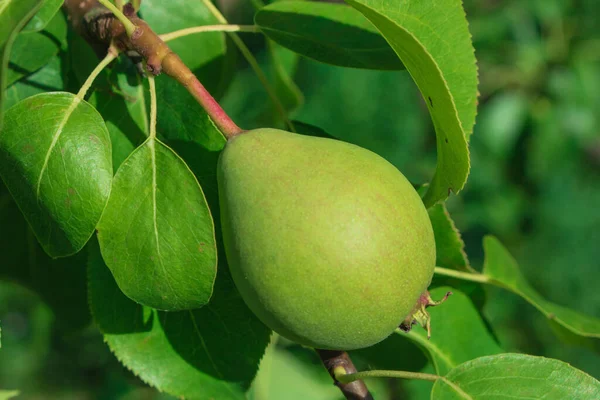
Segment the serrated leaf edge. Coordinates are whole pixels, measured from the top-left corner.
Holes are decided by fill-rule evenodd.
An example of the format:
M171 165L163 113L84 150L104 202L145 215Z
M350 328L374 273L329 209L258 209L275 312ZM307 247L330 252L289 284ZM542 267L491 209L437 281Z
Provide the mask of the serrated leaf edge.
M452 187L448 188L448 194L444 197L437 199L431 199L432 195L430 195L432 187L429 188L423 197L424 202L428 208L443 201L448 198L451 191L457 194L463 189L470 173L471 164L470 161L470 152L466 136L466 132L459 117L454 97L448 86L447 82L435 59L430 54L420 41L409 31L404 28L378 11L362 3L358 3L354 0L344 0L354 6L356 4L370 10L385 19L390 23L396 26L412 38L423 50L429 57L440 77L449 96L454 113L462 134L462 139L466 148L467 158L467 169L465 175L461 179L462 183L457 187ZM433 182L438 174L438 169L437 167L431 182ZM422 95L422 92L417 81L413 79ZM440 149L436 128L436 140L438 143L437 149ZM407 72L412 76L410 71L407 67ZM464 11L461 0L461 7ZM382 32L382 36L385 37ZM429 110L429 105L427 105Z

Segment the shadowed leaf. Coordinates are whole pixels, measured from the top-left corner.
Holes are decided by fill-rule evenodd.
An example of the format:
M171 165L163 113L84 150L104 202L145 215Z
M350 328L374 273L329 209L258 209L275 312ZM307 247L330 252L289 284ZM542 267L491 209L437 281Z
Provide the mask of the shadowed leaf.
M255 22L261 30L271 39L289 49L314 60L338 66L360 68L384 70L393 70L404 69L403 65L389 45L372 24L359 12L348 6L324 3L297 1L286 1L271 4L261 9L255 16Z
M170 394L188 399L245 399L245 393L256 373L259 362L269 341L270 331L256 319L248 309L236 290L227 271L226 263L221 260L219 274L210 303L201 309L181 312L160 312L133 302L120 291L96 247L90 251L89 278L90 304L93 316L113 353L123 364L146 383Z
M532 288L522 275L516 261L504 247L495 237L487 236L484 240L485 260L483 272L489 279L489 283L505 288L522 297L540 311L552 322L560 325L576 335L591 338L600 339L600 320L548 301Z
M17 36L12 49L7 76L7 82L10 84L18 80L35 72L47 64L66 44L67 27L65 17L61 14L56 14L42 32L22 32Z
M15 39L18 33L42 5L42 0L5 0L0 5L0 129L2 126L2 120L4 105L4 90L7 85L8 62Z

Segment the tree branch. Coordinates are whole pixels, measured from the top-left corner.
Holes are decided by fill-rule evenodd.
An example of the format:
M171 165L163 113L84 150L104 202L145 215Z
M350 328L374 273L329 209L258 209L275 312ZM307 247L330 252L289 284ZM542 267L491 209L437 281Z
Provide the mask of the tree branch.
M315 349L321 358L323 364L328 371L330 375L334 380L335 384L342 392L347 400L373 400L372 396L368 390L365 384L362 380L357 380L347 383L339 382L336 377L336 369L338 374L341 368L345 374L352 374L357 373L357 371L347 352Z
M64 7L75 30L86 39L98 54L103 56L112 42L121 50L138 54L146 61L146 67L149 73L157 75L163 72L172 77L185 87L204 109L224 135L229 138L243 132L231 119L186 65L150 27L147 23L138 17L133 6L129 3L124 6L123 13L135 27L134 32L127 32L122 22L114 16L112 12L103 6L96 0L65 0Z

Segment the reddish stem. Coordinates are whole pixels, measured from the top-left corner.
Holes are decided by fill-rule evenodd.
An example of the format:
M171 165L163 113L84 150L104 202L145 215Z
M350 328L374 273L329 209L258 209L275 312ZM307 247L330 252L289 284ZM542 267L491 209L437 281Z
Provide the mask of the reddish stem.
M215 124L225 136L228 139L238 134L244 132L229 116L214 98L206 89L198 79L194 76L190 83L186 87L192 95L205 110Z
M184 86L205 110L217 127L228 139L245 131L238 127L235 123L183 62L154 31L150 28L148 24L137 16L134 8L130 2L123 7L123 14L137 27L129 38L122 23L95 0L66 0L65 5L71 22L90 43L106 47L114 40L123 51L132 51L142 56L146 62L147 70L155 76L163 72L175 79ZM81 22L86 19L90 19L85 23Z

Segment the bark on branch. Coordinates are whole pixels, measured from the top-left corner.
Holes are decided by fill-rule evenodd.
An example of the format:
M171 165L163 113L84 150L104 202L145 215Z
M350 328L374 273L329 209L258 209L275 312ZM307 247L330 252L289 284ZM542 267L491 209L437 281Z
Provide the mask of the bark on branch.
M343 368L347 374L356 373L357 371L347 352L339 351L324 350L316 349L317 352L321 358L322 362L337 386L348 400L373 400L372 396L368 390L365 384L362 380L358 380L348 383L342 383L337 380L335 374L336 368Z

